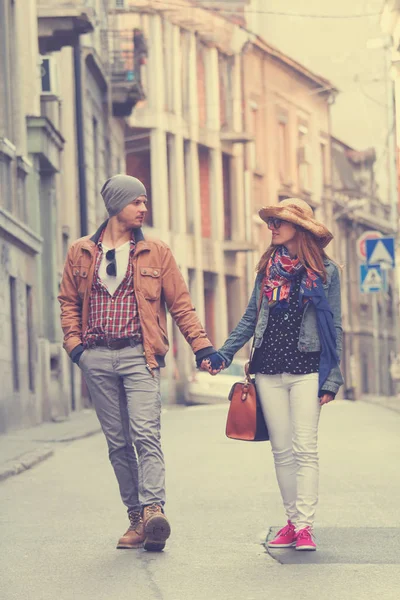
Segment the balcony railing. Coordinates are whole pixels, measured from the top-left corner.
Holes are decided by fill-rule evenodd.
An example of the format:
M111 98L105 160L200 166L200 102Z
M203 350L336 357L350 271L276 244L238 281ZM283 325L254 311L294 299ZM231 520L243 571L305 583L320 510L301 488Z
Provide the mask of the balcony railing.
M129 116L137 102L145 99L145 95L143 83L143 72L147 56L147 45L144 36L140 30L137 29L133 30L121 30L109 31L109 51L110 71L112 86L112 92L113 112L114 116L119 117Z
M91 1L85 0L38 0L37 4L39 45L41 54L59 50L65 46L73 46L80 35L93 31L95 24L95 11L91 5Z

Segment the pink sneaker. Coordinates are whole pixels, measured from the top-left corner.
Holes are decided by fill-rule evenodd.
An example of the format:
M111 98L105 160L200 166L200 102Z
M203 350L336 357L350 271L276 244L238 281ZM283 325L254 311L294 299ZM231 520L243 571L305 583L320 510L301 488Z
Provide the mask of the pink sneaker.
M268 547L275 548L285 548L290 547L294 545L296 540L295 527L288 519L287 525L280 530L272 541L268 542Z
M315 551L317 548L316 544L313 538L313 533L311 527L307 527L298 531L295 536L296 546L295 550L304 551Z

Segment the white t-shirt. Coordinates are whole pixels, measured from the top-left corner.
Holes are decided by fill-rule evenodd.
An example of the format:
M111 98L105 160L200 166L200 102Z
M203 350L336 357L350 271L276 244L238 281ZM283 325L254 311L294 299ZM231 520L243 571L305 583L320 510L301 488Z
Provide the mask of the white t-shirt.
M124 244L115 249L116 269L117 276L109 276L106 271L107 267L110 263L106 258L106 253L112 249L102 244L103 254L98 273L99 278L112 297L114 294L126 275L130 253L130 240Z

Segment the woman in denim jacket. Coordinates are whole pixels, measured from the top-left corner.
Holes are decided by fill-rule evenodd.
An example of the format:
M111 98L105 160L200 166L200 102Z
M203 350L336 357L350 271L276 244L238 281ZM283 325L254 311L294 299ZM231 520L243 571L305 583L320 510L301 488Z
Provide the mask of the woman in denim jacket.
M242 318L221 349L202 362L201 367L214 375L230 364L235 354L254 336L255 350L250 371L256 374L256 386L269 431L277 478L288 522L269 543L270 547L283 548L293 546L298 550L316 550L313 534L313 526L318 497L318 480L319 474L317 444L318 423L321 407L333 400L343 382L339 365L342 343L340 282L337 266L328 258L323 249L333 237L326 227L314 218L312 208L303 200L290 198L273 207L264 208L259 213L272 232L272 243L259 262L254 289L247 308Z

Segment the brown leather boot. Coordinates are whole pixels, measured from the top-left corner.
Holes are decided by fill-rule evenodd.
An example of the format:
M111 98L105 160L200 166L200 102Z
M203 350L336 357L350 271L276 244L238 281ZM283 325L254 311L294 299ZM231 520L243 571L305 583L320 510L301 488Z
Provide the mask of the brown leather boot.
M145 539L144 529L144 525L142 517L139 511L129 513L130 526L123 536L119 540L117 545L117 549L133 549L142 547Z
M170 535L171 531L170 525L164 514L161 506L155 503L148 506L145 506L143 515L145 536L144 549L148 551L160 551L164 549L166 541Z

